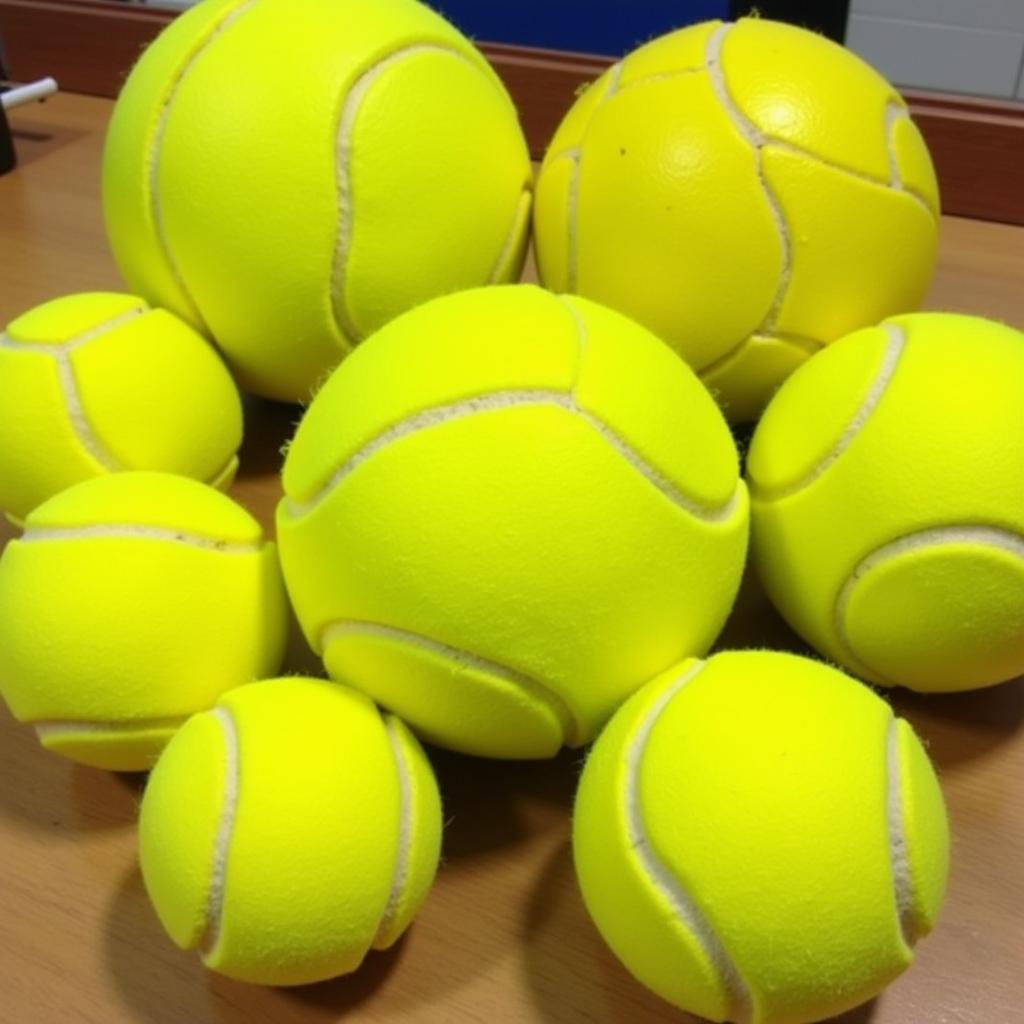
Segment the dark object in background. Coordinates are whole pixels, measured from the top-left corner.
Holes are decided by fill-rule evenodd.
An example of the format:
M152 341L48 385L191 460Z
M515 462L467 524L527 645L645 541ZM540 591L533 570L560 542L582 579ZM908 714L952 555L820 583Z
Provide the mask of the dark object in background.
M680 27L712 19L733 20L752 13L817 30L840 42L844 40L849 0L627 0L598 3L591 0L453 0L427 0L433 6L472 38L491 42L538 47L618 57L650 39Z
M729 0L615 0L608 2L589 0L428 0L429 4L475 40L545 48L618 57L649 39L679 27L711 19L728 17Z
M16 160L11 134L4 109L0 105L0 175L10 171L15 166Z
M755 12L762 17L786 22L820 32L839 43L844 43L848 17L850 0L731 0L729 7L731 21Z
M49 76L28 84L13 83L9 81L2 43L0 39L0 175L12 170L17 162L11 130L5 111L13 106L43 100L57 91L58 87L56 81Z
M0 103L0 174L6 173L15 166L16 160L12 138L3 105ZM0 39L0 82L5 81L8 77L5 58L2 43ZM5 91L4 86L0 85L0 92Z

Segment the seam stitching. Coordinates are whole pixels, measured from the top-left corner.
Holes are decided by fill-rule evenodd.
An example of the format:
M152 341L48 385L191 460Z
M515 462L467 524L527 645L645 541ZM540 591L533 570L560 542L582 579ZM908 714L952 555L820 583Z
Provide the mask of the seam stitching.
M752 148L755 164L755 172L767 201L777 232L782 251L782 266L776 291L771 304L761 324L753 333L773 333L787 294L792 274L792 242L788 226L779 200L770 186L764 172L762 153L766 138L741 110L730 94L721 62L721 56L726 36L733 27L732 23L724 23L709 36L706 53L706 64L712 87L726 115L740 134Z
M394 873L387 903L374 939L375 945L382 937L394 924L408 881L412 836L414 830L411 773L392 716L383 716L383 722L394 759L399 782L399 834Z
M16 542L21 543L38 543L93 539L137 539L171 543L231 555L241 555L259 553L262 549L262 544L257 542L251 543L220 540L175 529L127 524L98 524L79 527L42 527L30 526Z
M909 855L909 844L905 826L902 793L902 777L900 762L898 719L891 715L886 734L886 810L889 851L892 865L894 900L901 936L907 947L912 947L918 936L914 909L915 897L912 868Z
M735 488L731 497L721 506L711 509L701 505L688 496L674 483L662 474L600 418L578 404L575 393L581 381L588 340L587 325L582 315L567 298L559 295L558 300L570 314L575 328L579 349L577 373L566 408L594 428L627 463L675 505L696 518L705 521L723 521L732 515L739 496L739 485Z
M354 233L355 208L352 194L351 163L353 155L353 133L363 100L381 75L391 67L413 54L427 52L447 54L480 71L472 59L454 47L432 42L408 43L382 57L359 73L341 100L335 145L337 202L339 217L333 257L331 280L331 304L337 329L350 349L360 342L366 334L357 327L346 298L348 265Z
M625 797L626 815L630 846L640 862L641 870L668 905L676 922L691 934L705 956L715 969L729 1003L724 1016L728 1020L748 1021L752 1013L752 1000L750 991L738 968L708 919L681 882L655 852L644 823L639 794L639 779L642 761L652 732L665 709L684 687L692 682L706 665L703 661L697 661L661 694L640 724L625 753L626 767Z
M558 407L577 417L597 431L624 460L665 497L683 511L705 522L722 522L730 518L738 503L740 495L739 482L728 500L720 506L708 508L697 503L664 477L598 417L577 405L571 393L542 389L525 389L490 392L484 395L425 409L390 427L369 441L345 461L310 499L302 502L287 498L287 508L293 518L300 518L314 510L353 472L379 450L402 438L440 424L490 411L520 406L533 405Z
M907 552L950 544L972 544L997 549L1024 561L1024 536L1001 528L977 525L961 525L931 528L905 535L885 544L866 555L852 570L837 593L833 611L836 633L848 656L868 674L878 679L888 686L898 685L869 665L858 655L851 642L846 627L848 606L861 579L874 568Z
M754 151L756 173L776 225L783 251L783 264L777 289L769 310L755 334L770 334L774 332L788 293L793 271L793 240L780 200L769 184L764 171L763 150L767 146L798 155L834 171L887 190L904 194L920 204L934 221L934 215L922 197L906 187L900 178L892 131L895 121L902 116L909 118L909 112L901 104L891 101L887 104L884 126L889 167L889 180L882 180L818 155L798 145L762 132L745 114L731 96L721 61L721 55L726 35L735 26L731 23L723 23L709 38L706 55L706 65L712 86L726 114Z
M576 145L565 151L574 164L567 199L567 245L566 290L575 293L578 289L578 229L579 195L583 146L589 134L598 110L615 96L624 67L624 61L619 61L610 71L608 87L605 93L594 107Z
M889 184L892 189L908 196L922 205L933 221L937 221L936 214L921 195L906 184L900 171L895 139L895 127L900 120L913 121L909 111L903 103L890 98L885 111L885 129L890 179Z
M220 705L212 709L211 713L220 723L225 744L226 759L223 805L213 855L213 860L205 916L205 932L200 942L200 947L204 959L212 955L218 946L223 921L227 862L238 804L240 764L238 730L232 715L224 706Z
M511 260L520 234L519 229L523 225L529 222L529 205L532 200L532 191L528 186L524 186L515 208L510 226L502 245L501 250L491 272L488 277L488 284L496 284L502 280Z
M62 342L50 342L23 340L11 336L5 332L0 334L0 347L16 351L30 351L42 354L52 354L60 352L71 352L115 330L138 317L150 311L144 304L125 311Z
M706 375L712 375L722 370L738 359L758 338L769 341L777 341L801 350L809 357L823 349L825 344L815 339L806 336L783 332L766 333L758 331L745 338L722 355L717 357L696 371L702 378Z
M881 364L873 382L853 416L833 448L802 477L792 484L778 489L757 489L757 496L764 500L774 501L790 497L804 490L818 480L838 461L860 434L881 402L896 372L907 343L906 333L897 324L887 323L882 325L888 337Z
M159 247L176 284L206 334L210 334L209 329L196 301L186 283L182 272L171 251L158 186L159 167L163 144L173 105L186 79L194 66L216 39L258 1L243 0L223 17L188 57L170 87L160 107L156 126L147 156L147 180L154 230Z
M53 343L23 341L10 337L7 333L0 334L0 348L12 351L32 352L52 357L56 364L58 380L72 431L87 455L104 469L113 472L124 468L91 425L85 411L71 358L71 353L111 333L148 312L147 307L143 306L128 310L63 342Z
M484 673L524 690L545 704L561 723L564 743L572 745L581 733L579 719L564 697L547 684L517 670L463 649L454 647L426 636L393 626L357 620L341 619L327 624L319 631L319 650L323 653L334 638L340 635L357 635L375 636L410 646L446 658L460 666Z

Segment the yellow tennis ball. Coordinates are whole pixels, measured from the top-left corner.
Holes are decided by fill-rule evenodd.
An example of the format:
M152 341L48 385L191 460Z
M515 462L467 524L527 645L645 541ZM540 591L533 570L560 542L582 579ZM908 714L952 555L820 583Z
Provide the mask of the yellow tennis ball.
M824 664L787 654L748 650L718 654L704 662L691 660L651 682L620 709L594 746L584 769L574 812L574 855L584 900L601 934L632 973L666 1000L705 1019L760 1024L804 1024L830 1017L874 996L912 962L914 943L932 929L945 892L950 841L942 795L932 767L911 727L867 688Z
M404 932L419 909L433 881L439 857L441 813L436 781L422 749L397 717L381 715L366 696L324 680L289 678L251 684L222 695L215 708L192 717L171 741L153 771L144 795L140 824L140 856L145 885L164 928L181 948L200 950L205 966L241 981L296 986L355 971L370 948L387 949Z
M671 344L701 375L734 421L753 419L783 378L821 346L854 329L920 305L936 258L938 193L928 150L896 89L856 56L817 34L767 19L743 19L734 24L704 23L655 39L616 64L580 97L554 136L538 180L534 231L542 281L554 290L579 293L629 314Z
M786 383L770 405L752 441L748 466L752 494L756 563L770 597L795 630L826 656L870 681L928 691L962 690L994 684L1024 672L1024 335L998 323L953 314L914 314L849 335L813 359Z
M117 770L146 770L185 717L211 706L225 689L276 672L283 657L287 620L286 600L274 547L264 541L259 523L221 493L186 478L154 473L120 473L91 479L55 496L29 514L24 535L8 543L0 560L0 691L17 719L34 725L44 747L86 764Z
M365 336L396 315L438 294L519 277L529 229L533 169L512 102L483 55L437 13L411 0L207 0L175 20L147 51L128 79L112 117L104 159L104 203L108 233L119 267L133 289L189 320L217 341L247 388L272 398L307 401L314 386Z
M209 344L182 321L134 296L108 293L83 293L52 300L16 318L0 335L0 509L19 525L31 509L58 492L84 479L119 470L158 470L190 476L222 488L229 486L236 472L242 432L242 412L238 392L226 368Z
M474 290L436 300L394 321L336 371L311 405L288 452L277 522L285 577L305 634L332 676L359 687L437 744L490 757L548 757L564 744L582 745L631 691L681 657L708 649L731 607L745 559L749 509L731 437L715 404L691 371L652 335L620 315L579 298L561 298L530 285Z

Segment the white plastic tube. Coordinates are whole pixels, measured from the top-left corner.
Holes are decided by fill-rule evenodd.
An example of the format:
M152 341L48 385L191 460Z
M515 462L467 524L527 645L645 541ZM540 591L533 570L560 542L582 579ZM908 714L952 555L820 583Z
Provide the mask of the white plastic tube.
M46 77L35 82L21 85L0 94L0 104L6 110L27 103L44 99L58 91L58 85L55 79L51 77Z

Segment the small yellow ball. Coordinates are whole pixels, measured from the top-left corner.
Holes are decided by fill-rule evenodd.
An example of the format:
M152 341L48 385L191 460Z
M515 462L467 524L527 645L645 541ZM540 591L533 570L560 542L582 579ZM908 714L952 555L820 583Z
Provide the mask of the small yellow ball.
M8 543L0 560L0 690L16 718L34 725L44 746L82 763L115 770L142 770L151 767L161 749L189 714L210 707L225 689L277 672L283 656L287 623L286 599L274 546L265 542L259 522L223 494L184 477L152 473L118 473L91 479L61 493L29 513L24 535Z
M367 698L348 688L320 680L289 678L251 684L222 695L214 709L192 717L172 740L153 771L143 801L140 824L140 858L145 885L163 925L179 947L199 950L207 967L237 979L260 984L293 985L316 982L357 969L369 949L386 949L398 939L416 914L431 885L440 855L441 813L436 781L420 746L396 717L381 715Z
M176 473L227 489L238 467L236 453L242 439L242 409L237 389L215 350L189 326L164 310L153 309L136 296L110 293L83 293L52 300L16 318L0 335L0 508L18 525L36 505L71 485L101 474L125 470L148 470Z
M823 654L868 681L926 691L964 690L999 683L1024 672L1024 335L1001 324L954 314L913 314L847 336L811 360L784 385L767 410L752 440L748 468L753 498L754 557L767 592L794 629Z
M910 726L867 688L824 664L782 653L746 650L686 662L647 685L619 710L593 748L583 774L575 808L574 855L584 900L601 934L632 973L666 1000L705 1019L770 1024L805 1024L831 1017L874 996L913 962L913 944L931 930L943 899L948 869L949 835L942 794L924 749Z

